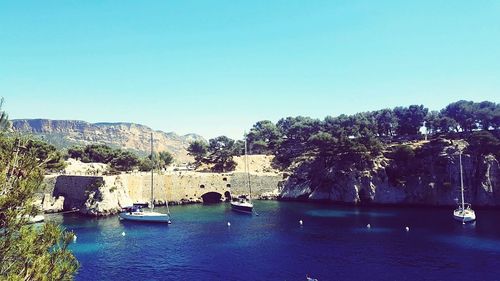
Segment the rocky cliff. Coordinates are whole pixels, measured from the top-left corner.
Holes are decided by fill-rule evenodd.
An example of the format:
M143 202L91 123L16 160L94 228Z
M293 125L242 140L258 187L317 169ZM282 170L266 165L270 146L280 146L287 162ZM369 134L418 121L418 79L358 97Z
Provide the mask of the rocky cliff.
M90 123L82 121L66 120L30 119L19 119L12 121L13 129L23 133L28 133L42 137L43 139L59 148L67 148L71 146L98 143L135 151L144 155L148 154L150 149L150 136L153 132L155 147L155 151L168 151L173 154L176 160L180 162L186 162L192 160L187 154L186 149L190 142L202 138L200 135L192 134L181 136L171 132L167 133L160 131L155 131L148 127L143 125L130 123Z
M499 161L492 155L476 155L467 153L467 143L463 141L453 141L440 139L430 142L424 142L413 144L409 147L417 152L412 156L404 159L391 159L389 152L391 148L382 155L373 160L371 167L359 170L354 168L346 170L339 169L335 164L325 167L323 163L317 159L309 159L296 164L295 168L284 184L280 194L280 199L297 200L320 200L337 202L360 203L442 205L455 205L457 200L460 196L460 172L458 147L465 151L462 157L465 192L465 200L477 206L500 206L500 170Z

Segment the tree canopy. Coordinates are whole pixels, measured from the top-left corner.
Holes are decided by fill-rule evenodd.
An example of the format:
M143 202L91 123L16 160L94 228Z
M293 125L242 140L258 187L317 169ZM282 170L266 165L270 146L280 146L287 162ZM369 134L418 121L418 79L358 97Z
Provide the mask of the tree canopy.
M207 155L208 151L208 144L204 141L200 140L196 140L196 141L191 142L187 149L189 155L193 156L195 161L195 165L198 166L201 164Z
M412 105L405 107L398 107L358 113L351 115L342 114L336 117L328 116L322 120L302 116L282 118L275 124L267 120L257 122L250 131L248 138L252 154L274 154L277 164L283 167L287 167L297 158L311 156L329 157L334 154L350 155L354 159L362 159L361 155L372 155L380 153L382 144L395 138L405 140L418 139L421 134L420 129L425 125L428 134L433 135L446 134L452 132L462 132L468 134L474 130L498 130L500 126L500 105L495 103L486 101L478 103L470 101L460 101L450 104L440 111L430 111L422 105Z
M130 171L137 167L142 171L150 171L153 167L162 168L162 169L173 163L174 160L173 155L166 151L159 152L159 154L155 153L154 162L151 162L151 156L141 159L135 154L129 151L118 149L114 149L106 145L100 144L92 144L84 147L73 147L68 150L68 156L75 159L79 159L83 162L96 162L110 164L111 168L117 171Z

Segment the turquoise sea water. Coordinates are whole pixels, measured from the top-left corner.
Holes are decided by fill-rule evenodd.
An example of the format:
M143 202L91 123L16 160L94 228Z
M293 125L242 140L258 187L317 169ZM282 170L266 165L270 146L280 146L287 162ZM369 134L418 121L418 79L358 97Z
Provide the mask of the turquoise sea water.
M305 280L306 273L320 280L500 280L500 211L486 210L477 210L478 220L475 224L462 225L452 219L452 210L437 208L377 208L322 205L305 203L262 201L256 201L255 206L259 216L252 216L231 212L228 204L176 206L171 208L173 225L134 223L120 221L117 216L99 219L85 218L74 215L53 215L48 218L58 221L77 234L77 240L71 247L82 265L76 280ZM411 229L408 233L405 229L406 225ZM298 221L303 220L303 227Z

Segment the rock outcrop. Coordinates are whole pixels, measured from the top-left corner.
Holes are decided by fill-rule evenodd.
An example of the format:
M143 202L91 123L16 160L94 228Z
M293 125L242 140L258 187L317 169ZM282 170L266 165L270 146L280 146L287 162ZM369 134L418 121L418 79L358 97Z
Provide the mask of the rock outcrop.
M293 173L285 182L279 198L287 200L316 200L351 203L407 204L438 205L455 205L457 200L460 196L460 181L459 152L456 147L457 141L438 140L431 143L424 144L422 154L398 166L395 162L384 155L374 160L371 168L362 170L353 169L341 170L334 165L330 167L324 167L314 159L298 163ZM472 155L464 153L462 157L466 201L470 202L476 206L500 206L500 168L498 159L491 155L483 156ZM462 146L468 145L462 142Z
M60 196L56 198L55 198L50 194L44 194L44 197L41 203L42 207L42 210L46 213L55 213L60 212L64 210L64 203L65 199L64 196Z

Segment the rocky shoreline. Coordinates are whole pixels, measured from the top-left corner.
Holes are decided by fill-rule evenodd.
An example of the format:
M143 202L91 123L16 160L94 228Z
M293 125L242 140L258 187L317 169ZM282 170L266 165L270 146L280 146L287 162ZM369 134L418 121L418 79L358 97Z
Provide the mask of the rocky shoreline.
M326 169L318 167L318 163L313 160L300 162L294 172L285 182L279 196L279 200L301 200L319 202L329 202L370 205L439 206L455 206L459 196L460 186L460 169L458 163L459 152L456 147L458 145L467 146L467 142L459 141L438 140L433 142L424 142L417 144L423 149L434 152L410 159L404 163L408 168L398 166L392 161L383 155L373 160L373 168L362 170L352 169L345 171L337 169L335 165ZM466 201L472 203L475 208L500 207L500 168L499 161L492 155L488 155L477 157L466 153L462 155Z

